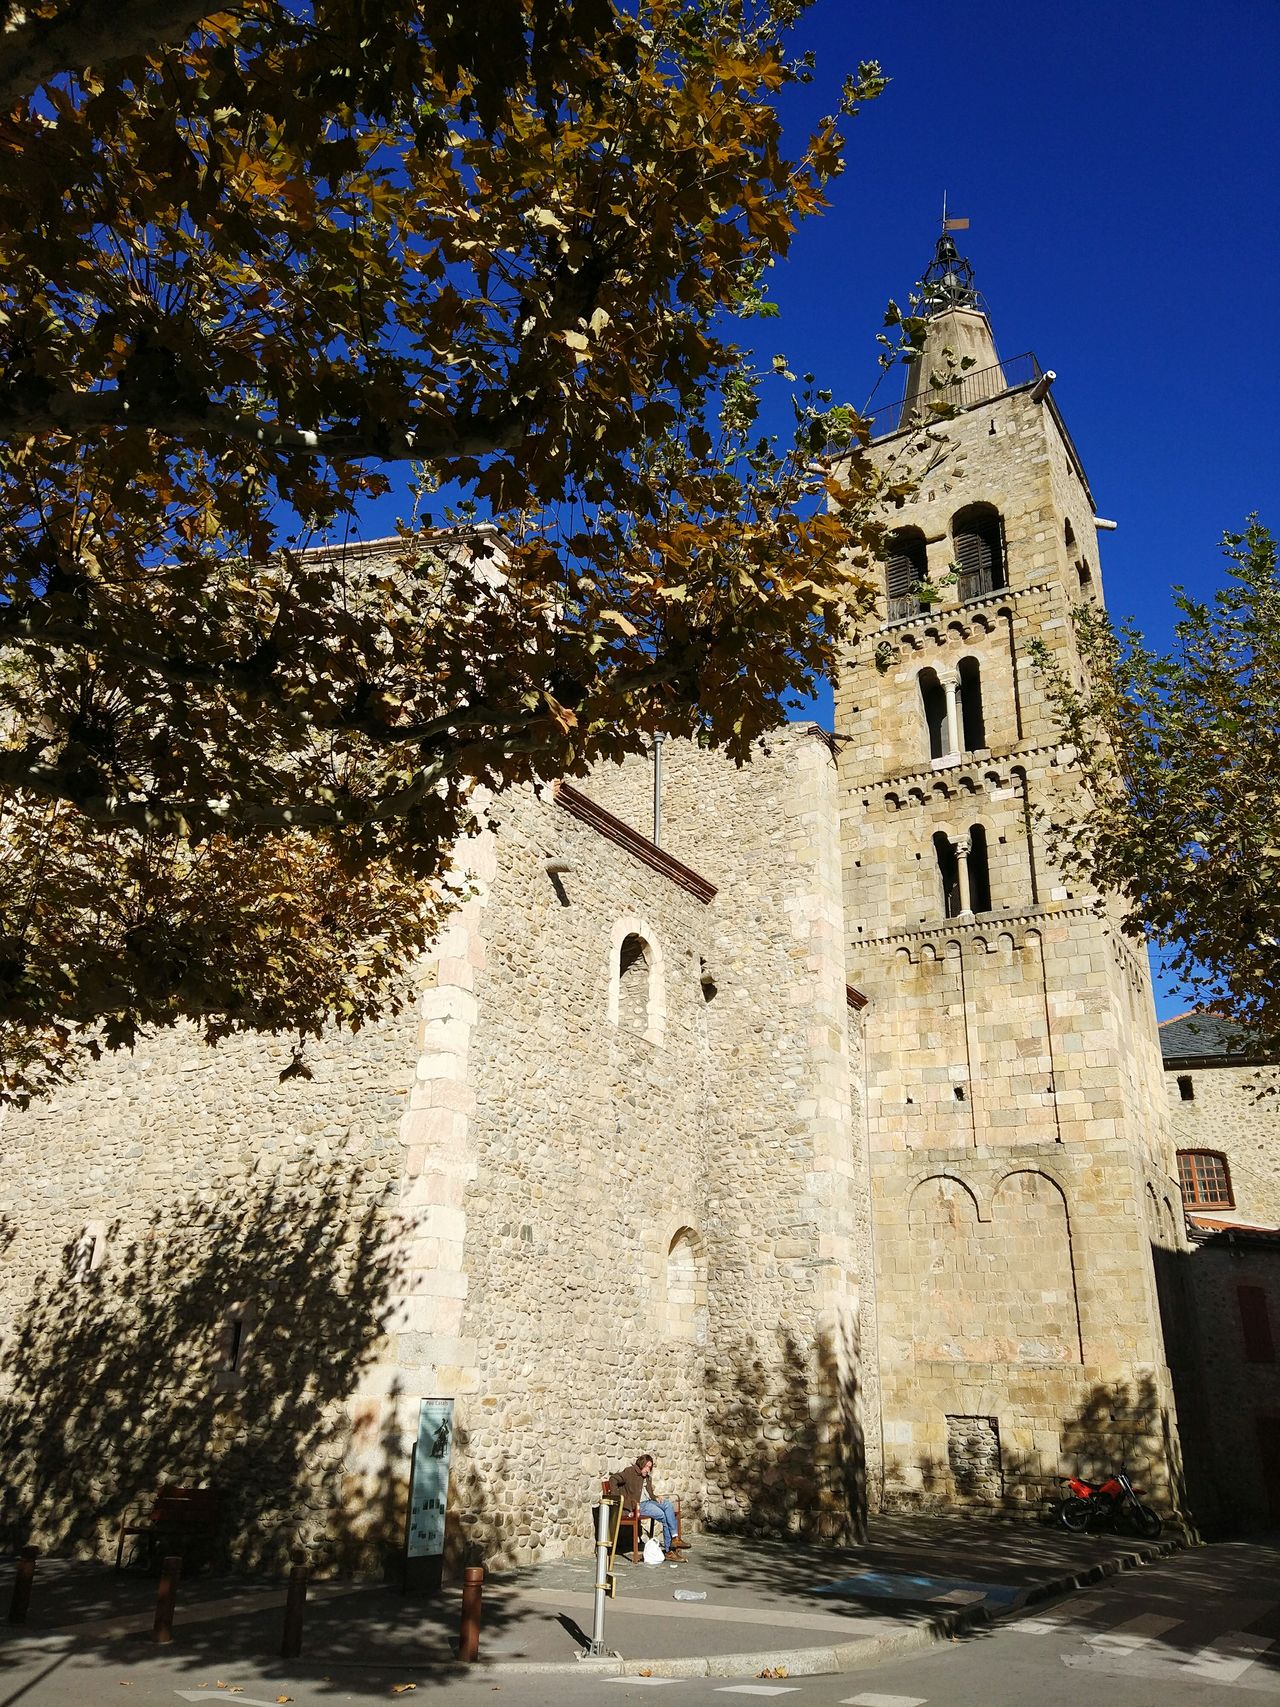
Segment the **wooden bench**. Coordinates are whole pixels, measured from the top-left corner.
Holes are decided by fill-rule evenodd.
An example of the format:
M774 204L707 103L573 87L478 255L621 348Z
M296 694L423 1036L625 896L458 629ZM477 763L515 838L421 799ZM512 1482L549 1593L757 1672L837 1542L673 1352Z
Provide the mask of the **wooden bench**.
M216 1529L220 1506L218 1491L207 1487L183 1487L167 1483L161 1487L148 1516L143 1520L130 1521L128 1513L120 1526L115 1569L122 1569L126 1539L140 1537L148 1568L152 1568L166 1550L186 1555L194 1536L198 1547L207 1542ZM131 1560L140 1549L136 1538L130 1551Z

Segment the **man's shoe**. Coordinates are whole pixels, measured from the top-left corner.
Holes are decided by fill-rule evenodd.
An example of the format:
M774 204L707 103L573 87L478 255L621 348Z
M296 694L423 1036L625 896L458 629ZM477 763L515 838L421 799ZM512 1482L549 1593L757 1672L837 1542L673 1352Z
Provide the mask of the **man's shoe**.
M672 1550L682 1550L686 1551L690 1550L690 1543L678 1538L672 1541Z

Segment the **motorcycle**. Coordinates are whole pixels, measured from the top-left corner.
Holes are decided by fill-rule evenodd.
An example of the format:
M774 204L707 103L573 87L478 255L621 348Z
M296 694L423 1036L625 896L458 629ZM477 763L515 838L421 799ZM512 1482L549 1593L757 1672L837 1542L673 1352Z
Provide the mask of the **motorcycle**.
M1064 1528L1074 1533L1081 1533L1096 1527L1117 1528L1122 1521L1127 1523L1136 1534L1146 1539L1157 1539L1162 1532L1162 1518L1139 1499L1126 1470L1122 1467L1098 1484L1079 1477L1060 1478L1066 1491L1058 1506L1057 1521Z

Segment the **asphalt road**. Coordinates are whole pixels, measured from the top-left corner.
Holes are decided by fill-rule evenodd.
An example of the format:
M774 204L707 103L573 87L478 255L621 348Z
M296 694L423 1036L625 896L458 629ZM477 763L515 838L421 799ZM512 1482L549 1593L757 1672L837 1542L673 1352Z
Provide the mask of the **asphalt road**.
M205 1702L226 1707L365 1707L373 1700L413 1707L431 1697L448 1699L451 1707L501 1707L495 1696L525 1707L735 1707L734 1697L792 1707L1074 1707L1097 1701L1111 1707L1249 1707L1250 1695L1280 1699L1280 1536L1189 1550L1144 1570L1131 1572L908 1658L841 1675L721 1681L478 1674L473 1677L396 1676L383 1668L363 1673L357 1664L323 1676L227 1662L210 1668L208 1678L193 1677L189 1661L160 1649L125 1654L52 1640L40 1648L0 1649L0 1707L202 1707Z

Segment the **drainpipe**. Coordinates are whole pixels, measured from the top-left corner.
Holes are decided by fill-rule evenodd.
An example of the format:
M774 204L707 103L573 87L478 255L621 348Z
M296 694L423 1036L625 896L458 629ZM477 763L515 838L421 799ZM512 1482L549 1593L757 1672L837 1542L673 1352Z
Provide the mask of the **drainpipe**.
M655 732L653 739L653 826L652 841L655 846L661 846L661 755L664 736L663 732Z

